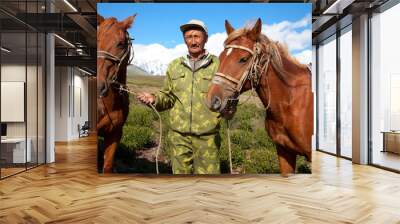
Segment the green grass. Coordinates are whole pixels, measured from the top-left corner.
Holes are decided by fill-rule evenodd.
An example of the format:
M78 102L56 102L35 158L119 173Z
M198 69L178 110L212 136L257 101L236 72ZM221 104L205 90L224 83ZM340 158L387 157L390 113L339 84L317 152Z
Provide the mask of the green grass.
M131 84L135 85L139 87L157 87L161 88L163 84L165 76L159 76L147 75L149 76L143 75L132 75L128 77L127 84Z

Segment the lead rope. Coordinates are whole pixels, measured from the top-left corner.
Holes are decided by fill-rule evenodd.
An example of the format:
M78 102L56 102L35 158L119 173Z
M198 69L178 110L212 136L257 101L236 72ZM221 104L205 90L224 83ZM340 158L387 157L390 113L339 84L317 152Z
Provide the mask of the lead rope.
M154 106L155 105L149 104L150 106L157 115L159 119L160 134L159 138L159 142L156 152L156 157L155 155L156 163L156 170L158 176L159 173L159 169L158 160L159 152L162 141L162 121L161 116Z
M149 105L157 115L159 119L159 128L160 132L159 143L157 147L155 158L156 162L156 171L157 175L159 174L159 170L158 159L160 149L162 141L162 121L161 116L154 106L155 105L149 104L145 104L148 105ZM125 85L125 88L122 84L118 83L120 85L119 89L120 91L124 91L133 95L137 95L137 93L131 90L127 87ZM116 81L115 83L117 83Z

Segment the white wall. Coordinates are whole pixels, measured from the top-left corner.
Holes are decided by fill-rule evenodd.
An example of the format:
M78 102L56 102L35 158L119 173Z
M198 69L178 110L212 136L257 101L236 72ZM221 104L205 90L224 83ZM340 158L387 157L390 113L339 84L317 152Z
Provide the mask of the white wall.
M29 140L32 158L31 162L36 162L37 158L39 163L44 163L44 153L45 148L44 143L44 99L43 78L42 67L29 65L27 66L19 64L3 64L1 69L2 75L2 82L24 82L26 86L26 107L25 104L25 99L22 107L17 110L24 115L26 110L26 120L21 122L5 122L7 125L7 138L25 138L25 134ZM2 106L1 111L8 113L17 113L9 110L14 108ZM19 90L20 94L24 94L24 90ZM3 98L8 96L2 95ZM26 77L28 81L24 81Z
M70 84L69 69L66 67L56 67L55 70L55 128L55 141L64 141L68 140L68 121L69 113L68 109L69 107L68 100L70 99L69 95L69 82Z
M25 77L26 73L26 69L31 70L32 70L32 66L28 66L28 68L25 67L25 63L24 65L12 64L6 65L8 64L5 64L1 66L1 81L7 82L8 81L12 82L13 81L24 82L26 83ZM7 137L25 137L25 126L26 126L25 122L7 122ZM32 93L28 93L28 98L30 95L30 97L34 96ZM7 108L1 108L1 110L7 110Z
M81 72L75 68L69 67L56 67L56 75L55 108L56 131L55 140L58 141L67 141L79 138L78 128L78 124L83 125L88 119L88 78L83 76Z

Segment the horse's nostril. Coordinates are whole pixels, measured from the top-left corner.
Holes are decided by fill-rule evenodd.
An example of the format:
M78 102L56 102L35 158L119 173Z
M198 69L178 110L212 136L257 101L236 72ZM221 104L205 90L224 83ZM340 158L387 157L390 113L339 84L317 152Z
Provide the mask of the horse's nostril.
M221 105L221 100L218 96L214 96L212 99L211 104L212 109L216 111L218 111L220 109Z

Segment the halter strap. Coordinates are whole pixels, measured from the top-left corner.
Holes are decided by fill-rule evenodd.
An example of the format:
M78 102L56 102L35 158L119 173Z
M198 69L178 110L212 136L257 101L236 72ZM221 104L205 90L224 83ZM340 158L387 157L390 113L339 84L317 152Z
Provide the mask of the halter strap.
M102 50L98 50L97 53L97 58L99 58L108 59L117 63L121 64L124 59L125 61L125 59L131 51L132 45L131 39L128 32L126 32L127 47L121 57L116 56L107 51ZM129 56L128 65L132 60L132 59L130 55ZM119 65L118 66L119 68Z
M100 51L102 50L96 52L98 53L97 58L100 58L109 59L118 63L119 62L123 59L121 58L123 57L119 58L116 56L106 51Z
M251 49L240 45L236 45L232 44L233 45L225 45L224 47L225 49L230 48L235 48L244 50L248 52L253 55L256 54L253 52L255 51Z
M240 80L234 78L230 76L226 75L222 73L217 72L217 73L214 74L221 77L222 77L232 82L237 85L239 84Z
M230 90L234 92L234 97L224 100L222 108L225 108L222 110L229 110L229 108L236 107L240 93L246 80L249 80L253 91L258 88L258 83L259 85L261 75L268 72L268 68L270 61L270 56L266 55L261 52L261 46L259 42L256 42L254 45L253 50L247 47L238 45L224 45L225 49L230 49L234 48L244 50L248 52L252 55L251 59L248 65L239 80L235 78L220 72L215 73L212 82L219 85L225 84L225 87L229 87ZM270 100L270 93L269 86L268 84L269 96L269 100L268 104L267 109L269 108Z
M132 47L132 42L128 32L126 32L126 35L127 47L123 52L121 57L116 56L109 52L102 50L98 50L97 53L97 58L101 58L105 60L109 60L115 63L115 65L114 65L116 68L113 74L107 76L106 80L105 81L106 87L104 93L100 93L101 98L107 92L109 88L109 84L116 84L120 86L121 88L121 84L117 81L118 77L118 73L120 72L120 68L122 64L126 59L128 57L127 65L128 64L130 64L134 56L130 53L133 52Z
M257 74L250 74L257 71L251 71L257 69L258 63L260 63L260 61L258 57L260 53L260 46L258 42L257 41L254 45L253 50L247 47L239 45L232 44L223 46L226 49L232 49L230 48L244 50L248 52L252 55L252 58L250 64L249 64L239 80L233 77L219 72L215 73L214 77L212 81L213 82L217 84L222 82L222 84L224 79L228 81L234 84L233 89L237 91L238 92L240 92L246 80L249 79L249 76L255 75ZM218 78L222 78L223 80L218 80ZM253 78L251 76L250 79Z

